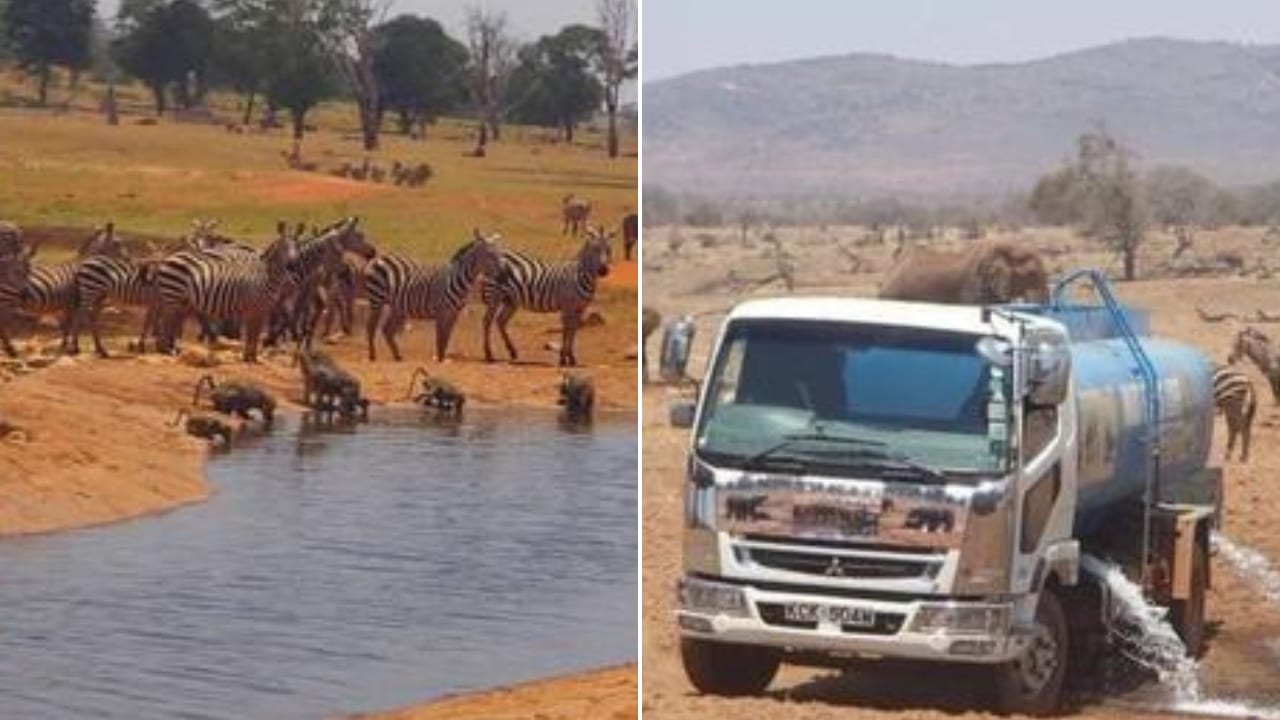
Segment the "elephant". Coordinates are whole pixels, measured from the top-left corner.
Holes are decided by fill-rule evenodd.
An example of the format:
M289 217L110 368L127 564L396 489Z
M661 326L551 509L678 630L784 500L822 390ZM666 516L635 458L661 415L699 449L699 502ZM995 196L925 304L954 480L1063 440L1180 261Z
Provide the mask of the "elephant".
M880 297L886 299L965 304L997 304L1015 301L1047 302L1049 298L1048 274L1040 255L1032 250L1004 241L979 244L961 254L916 248L904 256L891 271L880 291Z

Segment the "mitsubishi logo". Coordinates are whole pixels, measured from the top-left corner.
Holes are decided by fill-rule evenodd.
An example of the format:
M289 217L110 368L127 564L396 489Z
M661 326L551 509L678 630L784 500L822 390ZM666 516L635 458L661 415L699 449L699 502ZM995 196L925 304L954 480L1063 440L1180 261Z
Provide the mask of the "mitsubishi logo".
M827 567L824 572L825 575L831 577L844 577L844 572L839 557L832 557Z

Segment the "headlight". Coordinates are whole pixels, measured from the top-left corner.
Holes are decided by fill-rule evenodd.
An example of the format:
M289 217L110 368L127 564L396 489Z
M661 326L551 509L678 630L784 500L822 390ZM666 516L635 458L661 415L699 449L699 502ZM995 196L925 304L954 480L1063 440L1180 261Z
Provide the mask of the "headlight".
M1003 634L1007 632L1009 617L1009 607L1005 605L961 605L927 604L921 606L914 616L911 627L912 631L922 633L939 632L952 635L988 635Z
M709 582L688 578L681 580L678 587L680 604L684 608L691 610L710 613L721 613L729 615L744 616L748 614L745 594L741 588L735 586Z

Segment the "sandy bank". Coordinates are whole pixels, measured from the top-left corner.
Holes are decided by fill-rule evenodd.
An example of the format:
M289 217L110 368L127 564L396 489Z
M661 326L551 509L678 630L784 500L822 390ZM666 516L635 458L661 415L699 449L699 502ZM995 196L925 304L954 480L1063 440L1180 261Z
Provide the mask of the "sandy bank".
M532 718L543 720L631 720L637 716L637 666L630 665L593 671L446 698L414 707L360 717L370 720L512 720Z
M259 365L240 364L235 347L214 354L222 363L212 368L193 367L177 359L153 355L120 359L62 358L49 367L0 382L0 420L20 429L0 442L0 535L18 535L94 525L164 510L205 498L210 493L200 471L206 445L168 426L178 408L189 405L194 384L203 374L212 373L217 379L248 378L264 384L287 406L300 400L301 383L288 352L268 353ZM362 379L367 395L376 403L404 402L413 370L420 364L463 387L472 405L555 407L561 370L544 360L548 352L530 348L531 363L479 362L476 332L461 331L456 353L441 365L423 358L424 325L418 322L402 342L407 360L368 362L363 355L363 343L352 339L326 348ZM636 364L627 356L634 347L634 330L616 325L586 330L581 336L584 370L596 382L598 407L603 410L633 410L636 406ZM112 339L112 351L123 351L123 340ZM28 346L49 342L44 337Z

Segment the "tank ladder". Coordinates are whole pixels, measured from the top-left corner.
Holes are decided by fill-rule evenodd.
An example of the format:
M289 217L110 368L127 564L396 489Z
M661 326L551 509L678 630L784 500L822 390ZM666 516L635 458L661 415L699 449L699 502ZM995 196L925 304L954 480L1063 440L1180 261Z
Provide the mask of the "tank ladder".
M1052 294L1052 307L1060 308L1067 304L1067 292L1070 286L1081 281L1088 282L1107 310L1120 336L1135 360L1134 374L1140 377L1144 391L1143 414L1147 462L1144 495L1141 567L1141 584L1144 589L1149 587L1149 571L1151 543L1152 516L1160 495L1160 404L1159 381L1155 368L1140 342L1120 304L1115 297L1108 279L1099 270L1081 269L1067 275L1055 283Z

